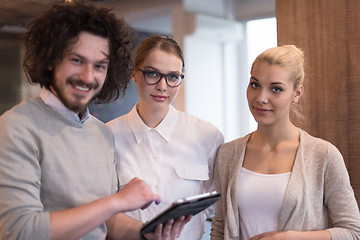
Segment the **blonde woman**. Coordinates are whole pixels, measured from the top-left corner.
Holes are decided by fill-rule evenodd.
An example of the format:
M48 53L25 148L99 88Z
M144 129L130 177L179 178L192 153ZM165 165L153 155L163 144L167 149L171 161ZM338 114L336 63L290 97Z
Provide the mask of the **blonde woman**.
M303 94L304 64L303 52L295 46L287 45L269 49L258 56L252 65L250 82L247 91L247 97L249 108L258 125L257 130L244 137L225 144L219 150L216 161L215 170L215 183L217 190L221 192L223 198L217 203L211 231L212 240L223 239L261 240L290 239L342 240L349 239L360 239L360 218L359 211L349 179L347 171L341 154L335 146L324 140L312 136L292 123L289 116L291 111Z

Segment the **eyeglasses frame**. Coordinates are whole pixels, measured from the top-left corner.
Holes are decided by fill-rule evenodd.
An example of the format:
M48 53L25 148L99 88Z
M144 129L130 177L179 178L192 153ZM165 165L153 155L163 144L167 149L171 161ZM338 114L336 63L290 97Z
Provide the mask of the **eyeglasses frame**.
M161 80L163 77L165 80L166 84L170 87L174 88L180 86L184 78L184 75L182 74L179 75L181 79L178 85L174 86L172 86L168 83L167 76L174 74L172 73L164 74L154 70L147 70L137 69L142 72L144 77L144 81L149 85L154 85L158 84ZM146 81L146 77L145 76L146 72L155 72L160 75L160 79L156 82L154 83L150 83Z

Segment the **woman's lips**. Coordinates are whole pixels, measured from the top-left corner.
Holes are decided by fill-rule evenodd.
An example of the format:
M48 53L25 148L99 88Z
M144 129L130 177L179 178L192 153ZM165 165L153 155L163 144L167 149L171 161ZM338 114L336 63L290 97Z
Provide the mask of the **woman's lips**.
M259 113L264 114L271 111L273 110L263 108L255 107L253 108Z
M168 97L169 96L155 95L150 95L157 101L165 101Z

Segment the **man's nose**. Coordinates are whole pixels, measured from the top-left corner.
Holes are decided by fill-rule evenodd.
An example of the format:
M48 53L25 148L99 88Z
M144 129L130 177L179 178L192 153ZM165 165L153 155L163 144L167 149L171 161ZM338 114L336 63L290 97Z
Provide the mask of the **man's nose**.
M89 83L93 82L93 70L91 65L89 64L85 64L82 69L79 75L79 78L85 83Z

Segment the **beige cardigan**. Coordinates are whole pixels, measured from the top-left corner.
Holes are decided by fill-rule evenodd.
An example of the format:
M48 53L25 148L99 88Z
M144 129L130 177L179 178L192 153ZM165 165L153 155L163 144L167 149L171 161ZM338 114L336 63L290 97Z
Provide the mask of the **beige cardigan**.
M300 133L300 143L288 185L286 190L285 197L278 221L278 231L290 230L301 231L322 230L327 229L330 233L333 240L360 239L360 216L353 190L350 184L349 177L341 154L335 146L324 140L311 136L303 130L299 129ZM235 192L238 175L243 162L247 142L251 134L225 144L219 149L215 165L215 189L221 193L221 199L216 203L215 214L212 225L211 240L226 239L240 239L238 210Z

